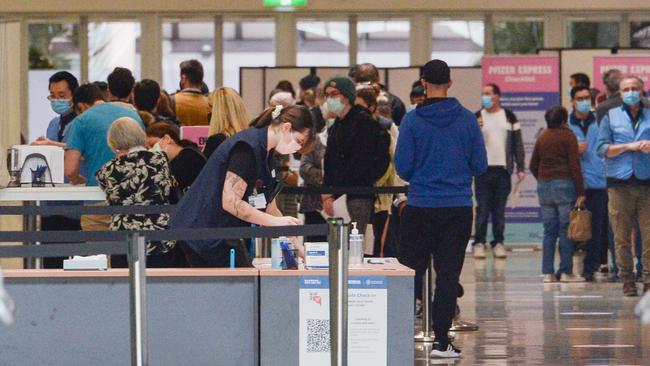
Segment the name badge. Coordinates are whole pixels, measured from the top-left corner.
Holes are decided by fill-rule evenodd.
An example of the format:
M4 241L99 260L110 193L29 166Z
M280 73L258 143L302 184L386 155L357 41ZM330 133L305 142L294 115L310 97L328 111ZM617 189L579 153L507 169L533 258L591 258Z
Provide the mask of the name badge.
M267 202L264 194L254 194L250 196L249 195L248 200L249 204L256 209L266 209L267 205Z

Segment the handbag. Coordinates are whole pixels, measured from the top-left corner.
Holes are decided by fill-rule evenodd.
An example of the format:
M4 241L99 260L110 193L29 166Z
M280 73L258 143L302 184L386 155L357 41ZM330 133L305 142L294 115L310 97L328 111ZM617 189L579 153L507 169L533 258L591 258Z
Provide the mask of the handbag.
M570 214L570 218L568 232L568 238L573 241L578 242L585 242L591 239L592 235L591 226L591 221L592 213L583 206L576 206L571 210Z

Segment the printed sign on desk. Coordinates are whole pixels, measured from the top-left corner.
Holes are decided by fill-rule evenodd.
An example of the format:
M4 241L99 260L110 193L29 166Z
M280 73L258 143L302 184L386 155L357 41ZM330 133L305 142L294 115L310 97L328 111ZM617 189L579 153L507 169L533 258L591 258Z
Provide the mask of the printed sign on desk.
M387 278L383 276L369 276L367 277L349 277L348 282L348 360L350 366L360 366L364 365L383 366L387 364ZM304 366L330 366L329 283L327 276L304 276L300 278L299 305L299 365Z
M497 84L501 90L501 103L502 107L513 111L521 125L523 141L526 154L526 167L528 169L537 136L547 126L544 117L546 109L560 104L559 58L552 56L485 56L482 62L483 85L490 83ZM541 223L541 213L537 194L536 181L528 171L526 180L522 184L518 185L516 195L511 194L506 214L507 222L516 223Z
M593 73L594 87L604 91L606 88L602 81L602 75L607 71L611 69L619 69L623 75L632 75L640 77L644 81L644 85L648 85L650 82L650 56L598 56L593 58Z
M203 151L209 134L209 126L182 126L181 129L181 138L191 141L197 144L199 148L199 150Z

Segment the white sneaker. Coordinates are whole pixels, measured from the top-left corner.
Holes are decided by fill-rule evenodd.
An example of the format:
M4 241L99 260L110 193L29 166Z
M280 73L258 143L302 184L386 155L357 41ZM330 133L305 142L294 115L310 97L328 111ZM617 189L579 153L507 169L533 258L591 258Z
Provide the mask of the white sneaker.
M572 282L574 283L579 282L583 282L587 281L583 277L572 274L568 274L562 273L560 278L560 282Z
M486 257L485 249L485 245L481 243L477 244L476 243L473 247L473 255L475 259L485 259Z
M552 283L557 282L557 279L555 275L553 274L544 274L543 278L543 282L546 283Z
M455 347L449 342L446 347L440 343L436 341L434 341L430 355L435 358L461 358L461 351Z
M507 256L507 252L505 247L502 243L498 243L494 246L493 251L493 253L495 258L506 258Z

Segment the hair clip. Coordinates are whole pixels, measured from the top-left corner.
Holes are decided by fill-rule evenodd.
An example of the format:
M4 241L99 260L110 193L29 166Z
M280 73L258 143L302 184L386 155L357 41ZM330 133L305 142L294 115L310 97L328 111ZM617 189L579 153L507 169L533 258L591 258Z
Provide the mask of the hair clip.
M277 105L273 111L272 114L272 118L274 119L278 118L283 108L283 106L281 105Z

